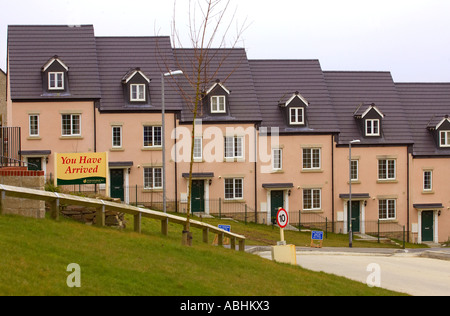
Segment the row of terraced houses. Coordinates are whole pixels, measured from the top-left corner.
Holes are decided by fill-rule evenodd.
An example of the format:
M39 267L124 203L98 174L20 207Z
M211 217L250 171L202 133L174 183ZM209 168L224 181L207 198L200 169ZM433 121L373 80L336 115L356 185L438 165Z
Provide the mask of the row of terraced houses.
M405 225L409 241L418 243L448 241L450 233L450 83L396 83L389 72L323 71L318 60L249 60L244 49L211 49L212 60L205 72L214 72L214 79L203 88L198 127L195 131L192 200L193 212L213 213L217 199L222 212L227 212L227 206L242 202L259 223L270 223L280 206L291 214L291 221L316 215L329 220L336 232L347 233L350 211L353 231L368 233L370 223ZM8 32L7 89L7 115L4 125L21 127L21 159L30 162L50 175L54 169L56 153L109 152L110 191L105 193L129 203L138 202L134 196L156 196L162 192L162 169L165 165L167 196L170 209L182 212L188 196L189 159L178 159L187 154L193 117L191 109L176 87L189 85L183 77L165 79L165 149L162 140L162 75L167 69L189 71L192 67L189 62L197 51L173 48L169 37L96 37L92 25L77 26L9 26ZM349 163L349 143L355 140L352 147L350 168ZM352 202L349 206L349 185L351 180ZM167 160L163 165L163 149Z

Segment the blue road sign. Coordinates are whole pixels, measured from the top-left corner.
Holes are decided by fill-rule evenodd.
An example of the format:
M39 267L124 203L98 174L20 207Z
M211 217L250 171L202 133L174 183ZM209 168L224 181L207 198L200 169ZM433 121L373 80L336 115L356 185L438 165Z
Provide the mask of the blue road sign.
M231 232L231 225L218 225L218 228L221 229L222 229L228 232Z
M323 231L312 231L312 235L311 239L314 240L323 240Z

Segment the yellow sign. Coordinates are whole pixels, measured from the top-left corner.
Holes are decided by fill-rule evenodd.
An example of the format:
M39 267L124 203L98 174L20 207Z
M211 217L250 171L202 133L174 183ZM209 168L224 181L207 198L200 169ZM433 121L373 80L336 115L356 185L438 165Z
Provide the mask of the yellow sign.
M57 185L86 184L102 184L107 182L108 164L108 156L106 152L102 153L68 153L66 154L56 153L56 175Z

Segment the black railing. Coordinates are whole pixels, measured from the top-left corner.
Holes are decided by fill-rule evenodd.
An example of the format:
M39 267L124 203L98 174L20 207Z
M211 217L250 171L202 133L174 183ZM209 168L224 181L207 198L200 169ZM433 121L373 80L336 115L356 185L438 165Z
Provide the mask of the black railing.
M4 167L9 166L22 166L23 164L21 154L21 131L20 127L0 127L0 138L2 142L2 145L0 149L0 165Z

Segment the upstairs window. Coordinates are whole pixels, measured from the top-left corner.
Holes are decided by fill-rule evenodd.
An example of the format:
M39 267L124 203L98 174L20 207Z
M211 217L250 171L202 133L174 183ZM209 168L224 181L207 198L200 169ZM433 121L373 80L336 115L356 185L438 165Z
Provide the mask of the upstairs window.
M145 94L145 84L131 84L130 87L130 100L133 101L143 102L146 101Z
M293 125L304 125L304 108L299 108L295 107L297 108L291 108L289 109L290 113L289 118L290 116L290 124Z
M226 113L226 109L225 104L226 99L225 96L212 96L211 99L211 113Z
M450 147L450 131L440 131L440 147Z
M62 115L62 136L81 136L81 115L77 114L66 114Z
M38 137L39 135L39 115L35 114L31 114L33 115L29 115L29 136L32 137Z
M321 168L321 157L320 159L321 153L321 149L319 148L304 148L303 151L303 170L317 170Z
M366 122L366 136L380 136L380 120L376 119L367 119Z
M243 158L243 137L225 137L225 146L224 150L225 154L225 158Z
M49 72L48 75L48 89L51 90L64 90L64 73L62 72Z
M396 178L396 161L397 160L393 159L378 160L378 179L381 180L395 180Z
M144 147L161 147L162 145L162 127L160 126L144 126Z

